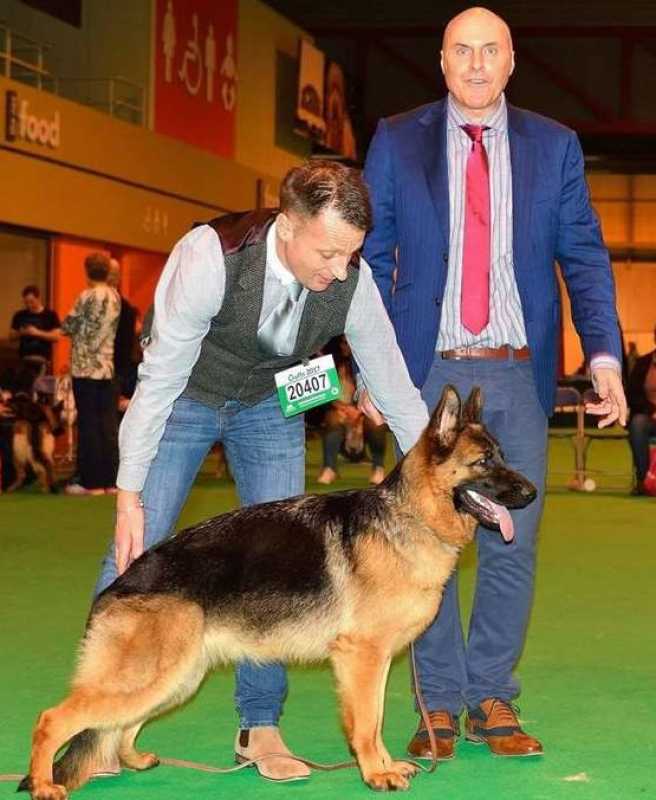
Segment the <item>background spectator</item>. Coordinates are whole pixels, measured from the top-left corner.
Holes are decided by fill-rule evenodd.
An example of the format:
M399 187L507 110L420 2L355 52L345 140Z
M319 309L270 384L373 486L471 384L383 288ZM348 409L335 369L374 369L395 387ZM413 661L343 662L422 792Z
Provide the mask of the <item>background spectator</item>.
M635 341L628 341L627 347L626 358L625 356L627 374L629 378L639 357L639 354L636 343Z
M61 324L57 313L53 310L46 308L42 302L39 288L34 285L27 285L22 292L22 296L25 307L14 314L12 320L9 335L9 340L19 340L19 356L23 365L31 370L34 378L45 373L51 364L52 358L52 345L59 339L61 332Z
M321 484L331 484L337 477L337 457L340 452L351 461L361 460L364 456L365 445L369 447L372 460L370 483L379 484L385 478L384 465L387 430L386 425L377 425L369 419L354 405L355 381L352 369L351 351L345 336L340 336L330 342L323 352L333 355L341 384L341 394L339 399L330 404L326 412L322 427L323 467L316 481Z
M631 447L636 477L636 483L633 493L639 495L648 493L645 488L644 483L649 467L649 456L650 438L656 437L656 348L645 355L637 359L628 379L627 398L631 413L629 425L629 441ZM656 327L653 334L656 343Z
M108 277L108 285L116 290L119 295L121 308L114 343L114 362L115 376L119 394L118 405L120 412L125 410L134 392L136 386L138 365L141 359L141 353L137 337L140 332L139 315L138 309L130 303L120 292L120 263L113 257L110 261L110 269Z
M62 332L72 339L72 357L71 370L78 422L78 469L79 483L69 484L65 490L67 494L93 495L114 492L118 462L117 425L117 400L114 382L114 341L120 313L120 298L116 290L107 283L110 267L109 259L101 253L93 253L86 258L85 265L89 287L78 296L73 308L62 324Z

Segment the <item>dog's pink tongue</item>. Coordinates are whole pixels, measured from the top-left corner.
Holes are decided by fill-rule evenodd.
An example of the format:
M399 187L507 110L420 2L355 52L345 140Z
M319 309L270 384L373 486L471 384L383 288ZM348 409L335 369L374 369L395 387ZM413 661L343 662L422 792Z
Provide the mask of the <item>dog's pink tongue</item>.
M499 526L503 537L506 542L511 542L514 538L514 527L512 518L507 508L501 505L493 504Z

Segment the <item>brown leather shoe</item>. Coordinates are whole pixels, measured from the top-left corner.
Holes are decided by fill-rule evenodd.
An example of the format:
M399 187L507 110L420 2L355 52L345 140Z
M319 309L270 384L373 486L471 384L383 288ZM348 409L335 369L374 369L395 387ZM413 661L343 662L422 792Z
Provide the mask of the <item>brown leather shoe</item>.
M438 760L448 760L455 757L455 740L460 734L460 728L458 718L446 710L435 710L428 713L430 724L435 736ZM432 759L431 747L428 732L422 719L414 736L407 747L407 751L412 757L420 759Z
M486 743L494 754L504 756L534 756L543 754L543 747L539 741L526 733L521 729L517 715L511 704L498 698L486 698L477 709L469 709L466 720L466 740L476 743Z

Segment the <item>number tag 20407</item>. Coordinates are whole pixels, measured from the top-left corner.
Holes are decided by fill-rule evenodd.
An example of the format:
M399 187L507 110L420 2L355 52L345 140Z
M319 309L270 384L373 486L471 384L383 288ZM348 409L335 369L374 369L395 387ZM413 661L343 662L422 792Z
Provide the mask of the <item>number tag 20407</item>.
M330 402L338 398L341 391L341 387L334 360L330 354L309 361L279 372L275 374L276 387L283 415L289 417L306 411L322 404Z

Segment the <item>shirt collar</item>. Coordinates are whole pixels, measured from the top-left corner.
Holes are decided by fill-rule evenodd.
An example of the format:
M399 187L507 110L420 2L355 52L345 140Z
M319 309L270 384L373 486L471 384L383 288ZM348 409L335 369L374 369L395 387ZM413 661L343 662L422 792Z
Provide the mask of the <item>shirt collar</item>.
M502 93L497 108L493 110L490 114L479 123L485 126L495 132L501 133L507 131L507 116L508 118L507 106L504 93ZM447 98L447 125L449 129L461 128L464 124L472 124L464 116L457 106L450 92Z
M282 263L278 255L276 247L276 230L277 220L275 220L268 230L266 240L266 264L267 270L278 279L283 286L287 287L296 280L293 274Z

